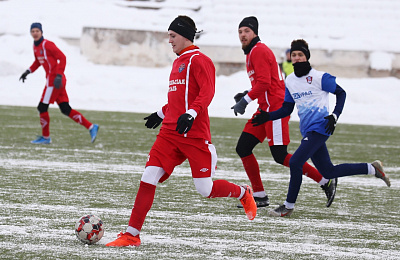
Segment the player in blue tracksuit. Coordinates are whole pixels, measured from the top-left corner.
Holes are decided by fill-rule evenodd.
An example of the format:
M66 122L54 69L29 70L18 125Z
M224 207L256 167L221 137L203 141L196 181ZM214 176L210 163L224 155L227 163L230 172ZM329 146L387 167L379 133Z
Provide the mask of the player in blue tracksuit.
M371 163L358 163L333 165L330 159L326 144L329 137L334 132L337 120L343 109L346 97L346 93L336 82L336 77L324 72L318 71L312 68L309 62L310 54L307 43L304 39L294 40L291 44L291 57L294 68L294 72L287 77L286 82L285 98L281 108L273 112L267 112L263 111L252 120L253 125L258 126L270 120L274 120L285 117L291 114L296 103L300 120L300 130L303 138L300 145L291 158L289 164L291 173L289 188L286 200L282 205L268 213L272 216L289 216L293 211L302 181L302 167L306 161L310 158L318 170L324 178L329 179L346 176L368 174L373 175L385 181L386 185L390 187L390 182L388 177L383 171L382 163L378 160ZM332 113L329 116L329 93L336 95L336 105Z

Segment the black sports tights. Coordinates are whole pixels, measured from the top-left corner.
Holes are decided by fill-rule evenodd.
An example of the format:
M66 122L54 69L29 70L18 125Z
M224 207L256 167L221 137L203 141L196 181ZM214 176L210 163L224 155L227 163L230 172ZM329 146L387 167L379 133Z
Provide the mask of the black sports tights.
M59 104L59 107L61 111L64 115L69 116L70 113L72 109L69 104L68 102L64 102ZM48 111L49 104L47 104L40 102L37 108L37 110L40 112L38 113L43 113Z
M243 131L237 143L236 150L237 154L242 158L251 155L253 152L254 147L260 142L254 135L244 132ZM275 146L270 146L270 150L273 157L276 162L283 165L285 159L288 153L287 150L287 145L273 145Z
M38 110L40 114L48 111L49 104L47 104L40 102L38 105L37 110Z
M60 103L59 106L59 107L61 111L64 115L69 116L70 113L72 109L69 104L68 102L62 102L64 103Z

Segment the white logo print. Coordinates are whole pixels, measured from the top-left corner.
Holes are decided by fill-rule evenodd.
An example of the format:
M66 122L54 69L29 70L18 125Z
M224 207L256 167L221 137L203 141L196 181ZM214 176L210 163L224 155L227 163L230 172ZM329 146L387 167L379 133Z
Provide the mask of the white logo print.
M185 26L179 23L176 25L183 27Z
M82 124L82 119L81 115L77 115L73 116L73 118L74 120L80 122L78 123Z
M44 127L45 129L45 127L48 123L45 119L41 118L40 119L40 123L43 129Z
M306 137L302 140L307 141L308 141L308 137Z
M203 168L199 171L204 172L206 172L210 169L204 168Z

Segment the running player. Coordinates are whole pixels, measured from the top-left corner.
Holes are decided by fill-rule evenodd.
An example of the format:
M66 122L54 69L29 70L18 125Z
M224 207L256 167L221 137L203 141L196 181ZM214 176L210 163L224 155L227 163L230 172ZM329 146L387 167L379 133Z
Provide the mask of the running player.
M21 75L20 80L25 81L28 74L35 72L41 65L46 73L46 84L41 99L37 108L40 116L40 122L42 129L42 135L30 143L37 144L50 144L51 142L49 124L50 126L50 117L48 112L49 104L57 103L62 113L81 125L88 129L90 134L92 143L95 141L99 128L98 124L93 124L86 119L81 113L71 108L69 104L69 99L66 90L66 83L67 81L64 72L66 65L66 56L57 47L54 43L48 40L43 37L42 25L39 23L33 23L30 28L30 32L34 42L33 48L34 52L35 60L28 70L27 70Z
M333 165L327 149L326 142L335 129L337 121L343 109L346 97L346 93L336 82L336 77L324 72L313 69L309 63L310 53L307 42L303 39L295 40L291 43L291 57L294 67L294 72L287 77L286 82L286 92L284 102L279 110L272 112L268 112L260 109L260 113L253 118L252 123L255 127L259 127L264 128L264 123L268 122L289 116L293 111L295 105L297 105L300 122L300 131L303 137L300 145L293 155L290 160L290 182L286 200L282 205L269 212L269 215L279 217L289 216L292 214L302 181L302 171L304 163L310 158L321 174L326 178L331 179L345 176L358 175L372 175L383 180L388 187L390 187L390 181L388 176L384 174L382 163L378 160L371 163L358 163ZM336 104L332 114L329 115L329 93L336 95Z
M234 98L237 103L233 107L235 115L244 113L247 104L256 99L258 100L259 108L264 111L272 111L277 110L281 106L284 99L285 91L285 85L283 77L273 52L261 41L258 35L258 21L256 17L251 16L245 18L240 22L238 31L243 50L246 56L246 63L247 71L252 87L249 91L237 94ZM288 153L287 147L290 142L289 133L289 116L266 123L261 127L254 127L249 119L245 126L236 146L236 150L242 161L245 170L250 180L254 192L254 196L258 207L264 207L269 205L269 199L265 191L260 175L259 165L252 151L256 145L263 142L267 138L269 147L273 158L276 162L289 168L289 162L292 155ZM305 161L303 168L303 174L317 182L325 192L327 199L326 207L330 207L334 199L336 191L337 180L333 179L329 180L322 177L320 173L313 167ZM252 118L258 115L260 112L256 111Z
M163 123L156 140L151 149L136 197L126 232L120 234L116 240L105 245L114 247L135 246L141 245L140 232L146 216L153 203L157 184L162 182L169 178L175 167L188 159L191 168L194 184L198 192L203 196L208 198L225 197L234 197L239 199L243 206L247 216L251 221L256 215L257 209L250 186L239 186L224 180L211 180L215 171L217 159L216 150L211 142L210 125L208 111L208 107L213 98L215 91L215 68L211 60L205 55L200 52L198 47L193 44L194 39L197 29L193 20L187 16L178 16L168 27L169 42L172 46L172 51L178 55L173 64L169 80L168 97L168 103L160 110L146 117L146 127L154 129Z

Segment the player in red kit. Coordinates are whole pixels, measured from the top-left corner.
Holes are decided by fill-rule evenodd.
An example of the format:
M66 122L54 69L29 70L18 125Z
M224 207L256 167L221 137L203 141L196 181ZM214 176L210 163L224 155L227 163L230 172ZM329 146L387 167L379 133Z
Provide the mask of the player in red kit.
M30 143L37 144L47 144L51 143L49 124L50 124L50 119L48 111L49 104L57 103L62 113L81 125L88 129L91 137L91 142L94 142L97 136L99 126L90 122L79 112L71 108L69 104L69 99L66 90L66 83L67 81L64 72L66 64L66 57L57 47L54 43L48 40L43 37L42 25L39 23L32 23L30 33L34 40L34 52L35 60L28 70L27 70L21 75L20 80L25 81L28 74L35 72L41 65L46 73L46 84L39 104L37 108L40 114L40 123L42 127L42 135Z
M126 233L121 232L116 240L105 245L116 247L133 246L139 246L141 242L139 235L147 213L150 209L153 203L157 183L165 181L171 174L176 166L188 159L190 165L195 186L198 192L205 197L209 198L222 197L234 197L240 199L247 216L251 221L256 215L257 209L250 186L239 186L224 180L212 180L216 167L217 157L215 148L211 142L210 125L208 113L208 107L215 93L215 69L211 60L199 51L199 48L193 45L194 37L197 29L192 19L186 16L178 16L170 25L168 29L169 41L173 50L178 56L173 64L169 80L168 103L158 111L146 117L146 127L155 128L162 123L162 126L156 140L151 149L136 197Z
M239 25L238 32L240 40L242 44L242 48L246 56L246 63L247 73L251 83L251 89L242 93L238 93L234 98L236 103L233 107L235 115L240 114L244 114L246 106L251 102L257 98L259 107L250 120L246 124L236 146L236 150L241 159L246 172L250 180L254 192L254 196L258 207L265 207L269 205L269 199L264 189L260 175L259 165L252 151L256 145L263 142L267 138L269 147L272 155L276 162L289 168L289 162L292 155L287 152L287 147L290 142L288 121L289 117L282 118L278 120L271 121L258 128L251 123L252 119L262 111L274 111L280 108L284 100L285 92L285 83L274 54L265 44L261 42L258 33L258 21L256 17L251 16L243 19ZM320 184L327 197L327 201L326 206L329 207L333 201L336 191L337 179L326 180L316 169L306 162L303 167L303 174Z

